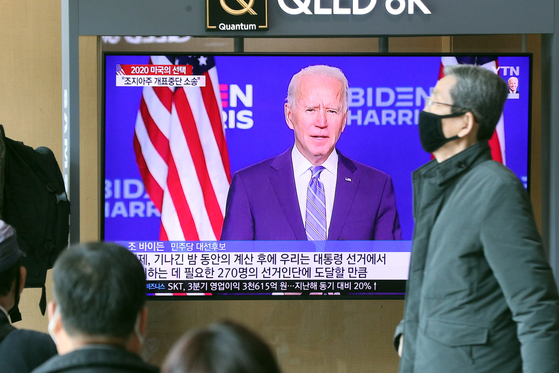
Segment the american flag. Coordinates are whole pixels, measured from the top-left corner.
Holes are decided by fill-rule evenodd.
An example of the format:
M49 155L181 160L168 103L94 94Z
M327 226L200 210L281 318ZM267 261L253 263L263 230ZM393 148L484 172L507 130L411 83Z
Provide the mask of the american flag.
M150 56L150 64L192 65L194 75L206 75L206 87L144 87L135 126L134 147L138 166L147 192L161 214L160 240L215 240L220 237L228 189L231 180L228 154L221 114L222 110L217 73L214 58L210 56Z
M499 65L497 57L476 57L468 56L448 57L441 57L441 64L439 74L439 80L444 76L444 67L446 66L458 64L472 64L481 66L491 71L496 72ZM505 131L504 130L504 119L502 114L492 137L489 141L489 143L493 160L494 160L506 165Z
M122 68L120 64L117 64L116 67L116 74L119 75L126 75L124 70Z

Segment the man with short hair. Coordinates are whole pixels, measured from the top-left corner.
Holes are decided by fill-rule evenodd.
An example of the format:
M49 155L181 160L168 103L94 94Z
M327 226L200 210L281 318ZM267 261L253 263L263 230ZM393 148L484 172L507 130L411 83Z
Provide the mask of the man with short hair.
M348 81L341 70L330 66L318 65L308 67L294 75L289 85L287 101L284 107L286 124L294 131L295 145L279 155L246 168L235 173L229 190L221 240L388 240L401 239L401 232L391 176L346 157L334 148L345 128L348 109Z
M23 254L19 248L15 229L0 219L0 371L14 373L28 373L41 364L56 354L56 347L51 339L47 334L34 331L17 329L9 322L9 311L16 308L19 301L19 296L25 286L26 270L20 263L20 259Z
M488 141L492 136L507 98L507 85L503 79L491 71L473 65L457 65L445 68L445 77L438 81L419 118L419 132L422 147L436 158L413 173L415 227L406 296L404 318L396 330L395 347L401 349L400 373L482 373L559 372L559 297L551 269L544 255L540 236L535 223L529 198L522 184L514 174L500 163L492 161Z
M86 243L72 246L57 259L53 271L53 300L48 304L49 324L49 331L56 343L60 356L53 358L34 371L33 373L78 372L159 372L157 368L142 361L139 355L141 351L146 331L148 313L145 304L146 283L143 266L135 256L124 247L111 243Z

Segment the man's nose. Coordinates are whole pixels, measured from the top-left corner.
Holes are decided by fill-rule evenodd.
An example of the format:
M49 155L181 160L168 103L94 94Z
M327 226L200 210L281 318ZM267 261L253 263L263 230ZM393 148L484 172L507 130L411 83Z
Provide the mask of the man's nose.
M325 110L319 110L317 115L316 126L322 128L327 127L328 123L327 122L327 115Z

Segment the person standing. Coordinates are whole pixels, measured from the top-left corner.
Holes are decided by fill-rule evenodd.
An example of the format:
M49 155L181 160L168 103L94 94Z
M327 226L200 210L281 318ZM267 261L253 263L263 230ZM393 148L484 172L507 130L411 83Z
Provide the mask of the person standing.
M394 342L401 355L399 373L430 373L559 372L559 297L551 269L545 258L540 236L535 223L529 198L522 184L512 172L500 163L492 161L488 141L494 132L508 94L507 85L503 79L491 71L473 65L456 65L445 68L445 77L439 80L419 117L419 132L422 147L436 158L413 173L415 226L403 321L397 327Z
M289 85L287 100L284 106L285 119L288 127L294 131L295 145L283 153L234 173L228 196L221 240L390 240L401 239L401 231L391 176L373 168L349 159L336 149L336 145L345 128L348 109L348 81L339 68L321 65L307 67L294 75Z

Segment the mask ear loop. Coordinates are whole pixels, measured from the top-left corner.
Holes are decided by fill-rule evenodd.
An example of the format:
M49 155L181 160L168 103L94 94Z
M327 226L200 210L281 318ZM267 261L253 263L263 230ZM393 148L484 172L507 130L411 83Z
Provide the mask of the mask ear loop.
M57 305L53 315L52 316L49 321L47 329L50 336L56 345L56 338L54 333L55 323L56 325L56 320L59 316L60 315L59 306Z
M140 313L139 313L134 326L134 334L138 340L140 344L140 346L143 346L145 342L145 338L142 334L140 330L140 322L141 310Z

